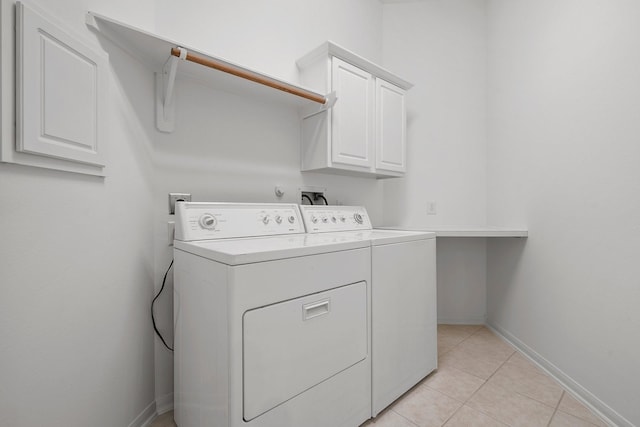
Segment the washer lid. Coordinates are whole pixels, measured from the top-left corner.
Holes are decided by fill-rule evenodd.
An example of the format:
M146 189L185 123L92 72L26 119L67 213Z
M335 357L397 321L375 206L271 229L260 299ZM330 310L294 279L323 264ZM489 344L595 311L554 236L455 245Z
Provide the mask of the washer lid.
M404 242L427 239L436 239L436 233L430 232L409 231L401 230L388 230L374 229L363 233L363 234L367 233L372 245L378 245Z
M436 238L436 233L432 232L406 231L402 230L371 229L373 230L350 231L323 233L324 237L339 236L355 240L366 241L372 246L408 242L417 240L432 239Z
M347 233L332 233L328 234L299 234L233 239L207 240L188 242L175 240L175 249L184 251L229 265L237 265L275 260L362 248L370 247L369 241L360 239L359 236L352 236Z

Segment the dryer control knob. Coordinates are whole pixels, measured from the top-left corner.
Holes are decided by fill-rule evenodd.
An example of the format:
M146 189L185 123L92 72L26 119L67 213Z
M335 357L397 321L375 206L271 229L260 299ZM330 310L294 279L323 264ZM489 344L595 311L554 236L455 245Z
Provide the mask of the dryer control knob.
M206 229L211 230L215 229L217 222L216 218L211 214L206 213L208 214L203 214L199 219L199 224L202 228Z
M354 220L359 224L363 224L363 218L361 214L357 212L355 213L354 214Z
M282 222L282 217L279 215L278 214L275 218L275 222L278 224L281 224Z
M295 222L295 217L292 215L291 214L288 218L288 222L292 224Z
M327 223L328 222L328 218L327 217L323 217L322 220L323 223Z
M263 224L267 225L268 223L269 225L270 219L269 215L265 215L262 219Z
M312 223L316 224L318 222L318 218L316 216L312 216L311 219Z

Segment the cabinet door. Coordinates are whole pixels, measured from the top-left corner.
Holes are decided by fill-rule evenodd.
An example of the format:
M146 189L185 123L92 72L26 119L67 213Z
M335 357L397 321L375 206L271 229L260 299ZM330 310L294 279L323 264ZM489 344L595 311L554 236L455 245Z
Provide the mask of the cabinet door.
M338 101L332 110L332 125L331 156L332 162L371 169L374 165L373 159L375 154L374 145L374 79L372 75L337 58L332 58L332 86L336 93Z
M17 44L16 51L17 71L16 75L17 141L16 150L25 153L93 165L102 168L105 164L104 141L105 125L105 100L107 89L107 59L104 54L80 40L51 20L19 1L16 5Z
M406 172L406 122L405 91L402 89L390 83L380 79L376 79L376 169L380 169L397 172Z

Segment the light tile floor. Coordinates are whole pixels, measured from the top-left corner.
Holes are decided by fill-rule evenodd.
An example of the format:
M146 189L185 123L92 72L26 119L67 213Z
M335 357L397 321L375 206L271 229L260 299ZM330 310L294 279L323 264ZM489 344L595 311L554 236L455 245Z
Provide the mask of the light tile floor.
M430 375L400 398L374 420L367 421L362 427L502 427L507 426L538 427L580 427L607 426L603 422L527 359L485 327L472 325L438 325L438 370ZM159 416L150 427L175 427L172 411Z
M552 379L512 347L483 326L459 325L438 325L438 369L391 405L384 413L364 424L363 427L498 427L503 426L580 427L607 426L602 421L576 400Z

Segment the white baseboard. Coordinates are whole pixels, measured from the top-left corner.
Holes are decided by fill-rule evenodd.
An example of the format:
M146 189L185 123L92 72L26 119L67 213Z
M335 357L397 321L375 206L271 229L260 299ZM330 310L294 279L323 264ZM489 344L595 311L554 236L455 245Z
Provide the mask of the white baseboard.
M465 319L457 318L438 318L437 321L438 324L464 325L483 325L487 322L485 317L478 317L476 318L463 318Z
M156 408L156 403L157 402L153 401L130 423L128 427L146 427L150 425L152 421L157 417Z
M498 325L486 323L486 326L503 339L515 347L545 372L559 383L575 398L591 410L611 426L626 427L636 427L632 423L603 402L594 395L549 361L503 328Z
M173 410L174 406L174 393L169 393L165 395L157 398L156 399L156 411L158 415L163 414L171 410Z
M159 416L173 409L174 405L173 397L173 393L169 393L157 399L151 403L137 416L135 420L130 423L128 427L149 427L154 420Z

